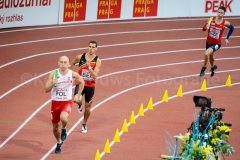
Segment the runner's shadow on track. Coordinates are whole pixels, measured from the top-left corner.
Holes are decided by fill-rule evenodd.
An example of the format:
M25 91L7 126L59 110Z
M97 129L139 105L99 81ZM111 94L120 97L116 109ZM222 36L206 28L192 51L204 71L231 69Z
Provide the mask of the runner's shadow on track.
M30 150L32 150L34 152L40 153L44 153L48 152L48 149L43 149L43 143L40 141L27 140L17 139L12 139L6 144L11 145L16 145L20 147L18 148L24 148ZM16 155L14 155L6 154L7 157L11 159L9 156L14 156L14 157L12 157L13 158L17 156ZM8 137L4 137L2 136L0 137L1 141L3 141ZM16 159L21 159L23 158L19 157L20 155L16 157L18 158ZM26 154L25 154L21 156L25 156L23 157L26 158ZM3 156L5 155L1 155L0 160L2 156ZM29 150L28 152L30 154Z
M98 117L92 117L91 121L89 123L89 127L90 125L93 130L98 130L98 131L102 130L104 131L110 128L108 127L116 124L114 123L116 123L120 120L121 121L123 121L121 117L121 116L112 115L106 114L99 114ZM117 108L115 111L118 112ZM125 109L123 108L122 108L123 110ZM102 118L99 118L100 117Z
M183 84L185 85L189 85L194 86L201 87L201 85L203 84L204 78L206 81L206 85L208 86L212 86L221 85L220 81L221 83L221 81L220 77L216 76L212 77L209 76L211 75L206 75L202 77L198 76L190 77L184 79L183 78L184 82Z
M76 139L76 136L74 139L70 139L70 138L65 141L64 142L64 150L67 154L68 151L70 153L72 149L77 148L80 146L89 147L93 147L100 142L99 141L94 135L96 135L96 133L90 133L84 134L86 133L82 133L79 131L72 131L76 133L73 134L77 134L79 135ZM68 147L65 147L66 146Z
M51 127L52 125L50 116L44 115L46 114L38 113L35 115L36 119L37 119L43 123L44 125L46 123L50 125Z

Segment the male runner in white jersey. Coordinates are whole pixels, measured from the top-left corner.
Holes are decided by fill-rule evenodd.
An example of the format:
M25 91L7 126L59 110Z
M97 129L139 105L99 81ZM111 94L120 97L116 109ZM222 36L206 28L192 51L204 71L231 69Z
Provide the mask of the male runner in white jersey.
M74 102L77 103L81 103L82 96L81 94L84 87L84 81L82 77L76 72L71 71L73 70L68 69L69 65L69 61L68 57L64 56L61 56L58 61L59 69L57 69L58 73L58 77L55 77L55 70L50 73L47 80L45 88L45 92L47 93L51 91L52 106L51 109L51 116L53 127L53 133L57 141L57 146L54 153L59 154L61 151L61 146L66 138L67 136L66 128L68 120L68 117L71 112L72 104L72 95L73 89L72 91L73 82L74 80L78 82L79 84L79 92L74 97ZM61 128L59 124L60 120L62 124L62 130L60 135L60 132Z

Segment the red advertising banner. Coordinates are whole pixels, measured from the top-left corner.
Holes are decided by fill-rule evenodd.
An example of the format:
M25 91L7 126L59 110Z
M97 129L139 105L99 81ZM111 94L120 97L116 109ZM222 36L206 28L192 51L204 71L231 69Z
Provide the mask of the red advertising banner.
M158 0L134 0L133 11L133 17L138 17L153 16L157 16L158 4Z
M87 0L65 0L64 5L64 13L63 22L75 21L84 20L85 20L86 12L86 6Z
M86 8L87 0L76 0L76 8L75 17L75 21L84 20L85 20L86 14Z
M110 7L109 18L120 18L121 10L121 4L122 0L110 0Z
M107 19L108 18L109 8L109 0L98 0L98 6L97 15L97 19Z
M147 0L146 3L146 12L145 16L157 16L158 4L158 0Z
M133 17L144 17L145 11L145 1L147 0L134 0L133 13Z
M65 0L64 7L64 9L63 22L67 22L75 20L74 19L74 10L75 0Z

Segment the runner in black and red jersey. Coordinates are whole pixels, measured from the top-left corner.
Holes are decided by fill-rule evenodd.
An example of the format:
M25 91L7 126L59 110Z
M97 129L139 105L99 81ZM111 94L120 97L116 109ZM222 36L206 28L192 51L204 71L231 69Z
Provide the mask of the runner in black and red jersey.
M220 49L221 45L222 37L223 32L226 27L229 28L229 31L227 36L225 40L226 46L229 42L228 40L234 29L233 25L231 24L223 18L225 14L226 10L226 8L222 6L221 5L218 9L217 15L216 17L212 17L212 20L205 24L202 29L204 30L202 31L208 30L208 34L206 42L206 48L205 55L204 64L201 70L200 75L200 76L204 76L205 75L208 59L210 60L211 68L211 76L213 76L217 68L217 65L214 65L214 52Z
M69 67L73 70L75 65L78 63L79 65L78 72L83 78L85 83L83 93L82 91L82 95L85 95L85 104L84 119L82 125L82 133L87 133L87 126L86 124L88 119L90 115L90 110L94 96L95 88L95 80L98 76L100 70L101 62L101 61L95 53L97 49L97 42L95 41L90 41L88 47L88 52L77 56L76 57L72 62L71 67ZM78 109L81 114L82 110L82 105L80 104L79 103L78 108ZM75 93L77 95L79 86L77 85L76 84Z

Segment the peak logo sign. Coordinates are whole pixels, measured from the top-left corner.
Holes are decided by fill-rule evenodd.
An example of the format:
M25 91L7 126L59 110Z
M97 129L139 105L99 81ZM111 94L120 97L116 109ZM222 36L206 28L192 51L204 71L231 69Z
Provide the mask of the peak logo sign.
M214 13L217 12L219 6L224 6L226 8L226 12L232 12L231 5L233 1L234 0L206 0L205 5L205 13L208 13L210 11Z

